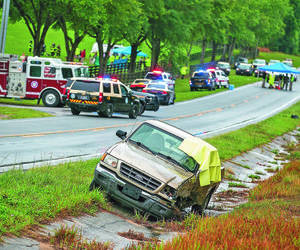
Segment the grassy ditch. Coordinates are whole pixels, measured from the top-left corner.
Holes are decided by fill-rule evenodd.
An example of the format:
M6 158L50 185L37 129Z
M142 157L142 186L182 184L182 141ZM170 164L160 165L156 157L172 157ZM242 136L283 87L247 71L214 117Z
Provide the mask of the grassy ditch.
M21 108L5 107L1 106L3 107L0 107L0 120L16 119L33 118L47 117L54 116L45 112L29 109L25 108Z
M300 212L300 163L299 158L294 158L291 162L281 170L274 176L263 182L251 191L249 197L250 202L241 206L232 213L216 217L196 218L192 221L190 227L194 230L189 230L179 236L171 241L163 243L149 243L143 245L143 249L300 249L300 220L299 216ZM140 249L141 246L134 245L126 249ZM300 149L300 144L299 146L292 149L292 150L299 153Z
M88 188L93 176L94 167L99 159L94 159L84 162L72 162L59 165L33 169L24 172L16 170L5 173L0 176L0 236L13 234L20 235L25 232L28 228L48 222L53 221L54 219L70 215L75 216L85 213L92 214L101 208L105 209L109 208L108 204L103 193L95 191L89 193ZM293 130L300 125L300 119L290 119L291 113L300 114L300 101L298 103L277 115L256 125L251 125L236 131L207 140L218 149L222 160L229 159L252 148L268 142L273 138ZM214 223L218 224L217 219L211 219L210 223ZM295 157L299 156L299 152L292 153ZM226 222L226 217L219 220ZM283 179L288 182L291 178ZM241 224L237 219L236 223ZM220 225L224 224L219 222Z

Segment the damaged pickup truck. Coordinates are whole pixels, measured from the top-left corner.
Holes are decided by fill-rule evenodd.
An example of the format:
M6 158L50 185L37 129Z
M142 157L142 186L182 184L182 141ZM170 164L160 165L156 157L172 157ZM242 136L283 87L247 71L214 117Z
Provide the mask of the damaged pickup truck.
M156 120L149 120L140 124L129 136L125 131L119 130L116 133L122 140L109 148L103 155L94 172L94 177L90 186L90 190L97 188L103 188L114 199L141 212L147 213L159 219L164 218L169 218L180 214L185 208L192 207L192 211L201 214L206 208L212 195L218 187L224 174L224 170L221 167L218 151L213 146L202 140L180 129L163 122Z

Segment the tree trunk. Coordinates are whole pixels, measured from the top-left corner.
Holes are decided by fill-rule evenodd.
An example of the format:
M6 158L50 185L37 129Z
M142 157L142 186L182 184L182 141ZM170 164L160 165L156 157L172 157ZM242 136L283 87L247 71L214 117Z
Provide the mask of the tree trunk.
M212 50L211 61L215 61L216 56L217 44L215 41L212 41Z
M129 73L134 73L135 71L136 63L137 53L137 49L139 45L139 43L132 43L131 46L131 53L130 58L129 69Z
M229 59L229 63L232 64L234 63L233 56L233 52L235 44L236 39L235 37L231 37L231 42L229 46L229 50L228 55Z
M224 61L225 61L226 56L226 52L227 46L225 43L223 46L222 56L221 60Z
M187 58L185 64L185 65L189 65L188 64L190 60L191 51L193 46L193 42L195 41L191 41L189 48L187 51Z
M152 43L152 47L151 56L152 54L151 62L151 66L150 71L151 71L156 67L158 66L158 63L160 51L160 38L154 37L153 36Z
M207 41L205 36L204 39L202 41L202 48L201 53L200 64L203 64L204 63L205 53L206 47L206 43Z
M257 56L257 49L259 41L259 37L255 43L254 41L253 48L253 58L254 60Z

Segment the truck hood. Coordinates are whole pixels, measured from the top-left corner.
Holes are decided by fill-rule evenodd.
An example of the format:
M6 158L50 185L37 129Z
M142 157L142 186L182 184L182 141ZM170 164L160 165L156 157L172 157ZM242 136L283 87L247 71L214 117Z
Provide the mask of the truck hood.
M133 143L123 141L116 144L111 148L107 152L109 153L123 162L145 173L150 176L154 177L155 179L159 180L163 183L167 183L172 187L176 189L186 180L190 178L195 175L192 173L187 171L176 164L174 164L166 159L160 157L149 152Z

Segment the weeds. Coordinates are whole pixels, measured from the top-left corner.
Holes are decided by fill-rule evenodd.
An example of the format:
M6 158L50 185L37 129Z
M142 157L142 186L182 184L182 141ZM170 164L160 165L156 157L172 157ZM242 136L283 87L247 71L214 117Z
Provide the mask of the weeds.
M251 174L247 176L253 180L254 179L256 179L257 180L261 178L259 175L254 174Z
M237 183L229 182L228 185L230 187L235 187L248 188L246 184L242 183Z
M55 235L50 237L50 241L51 245L57 246L61 249L83 249L100 250L98 249L105 250L109 250L113 249L113 244L109 242L105 243L98 242L95 240L88 242L89 241L83 239L81 232L80 234L80 229L75 227L75 225L69 227L65 225L61 225L58 229L55 230L54 234Z
M229 174L225 176L225 179L229 180L238 181L242 181L240 180L231 174Z
M256 171L255 174L258 175L264 175L266 174L260 171Z

